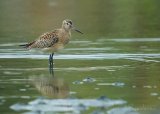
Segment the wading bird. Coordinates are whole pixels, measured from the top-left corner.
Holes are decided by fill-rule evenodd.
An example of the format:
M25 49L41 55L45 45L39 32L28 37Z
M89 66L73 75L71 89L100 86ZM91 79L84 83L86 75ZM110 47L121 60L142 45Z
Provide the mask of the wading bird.
M50 52L51 54L49 56L49 65L50 73L54 73L52 72L53 68L53 58L54 52L55 52L61 49L67 44L68 44L69 41L71 36L71 30L74 30L82 34L83 34L82 32L76 29L73 25L72 21L68 19L64 20L63 19L62 26L62 27L58 29L56 29L50 32L47 32L42 35L37 39L29 43L21 45L19 45L28 49L33 49L38 48L43 50L41 51Z

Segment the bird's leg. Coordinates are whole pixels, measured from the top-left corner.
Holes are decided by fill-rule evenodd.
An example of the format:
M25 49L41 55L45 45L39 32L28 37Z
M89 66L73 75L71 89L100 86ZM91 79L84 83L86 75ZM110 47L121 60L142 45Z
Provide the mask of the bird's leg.
M53 57L54 53L52 53L51 55L50 53L49 60L49 67L50 73L53 77L54 73L53 69L54 71L53 66Z
M53 68L53 57L54 53L52 53L51 56L51 60L52 70Z
M53 69L54 65L53 60L54 53L52 53L51 56L51 73L53 77L54 75L54 67Z

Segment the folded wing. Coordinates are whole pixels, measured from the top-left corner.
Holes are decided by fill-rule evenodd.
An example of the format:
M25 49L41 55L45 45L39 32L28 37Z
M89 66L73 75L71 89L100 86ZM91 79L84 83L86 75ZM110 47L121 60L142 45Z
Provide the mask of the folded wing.
M27 44L21 45L20 46L27 48L48 48L52 46L56 43L58 42L58 37L56 33L56 31L52 31L54 32L49 32L45 33L42 35L36 40L32 42Z

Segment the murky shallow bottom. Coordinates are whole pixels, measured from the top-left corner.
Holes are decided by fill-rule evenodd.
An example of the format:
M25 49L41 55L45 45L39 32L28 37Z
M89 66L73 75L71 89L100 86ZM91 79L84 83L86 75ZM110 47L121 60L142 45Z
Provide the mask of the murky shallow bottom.
M0 94L0 111L9 114L17 113L21 114L43 114L54 113L59 114L63 113L68 114L77 114L81 113L90 114L134 114L159 113L158 109L159 105L160 95L159 89L160 85L159 80L160 71L159 70L160 61L159 44L159 38L150 39L148 38L144 39L138 38L136 39L117 39L105 40L103 39L96 41L96 43L88 41L80 41L84 43L81 45L78 41L71 42L72 48L68 47L62 52L55 54L54 77L51 76L48 71L48 55L40 53L36 53L33 51L27 51L16 46L20 43L4 44L0 44L1 49L0 50L0 87L1 91ZM135 41L138 45L135 51L135 46L131 46ZM81 48L74 48L75 45L79 45ZM147 43L151 41L151 45ZM106 48L106 42L108 43Z

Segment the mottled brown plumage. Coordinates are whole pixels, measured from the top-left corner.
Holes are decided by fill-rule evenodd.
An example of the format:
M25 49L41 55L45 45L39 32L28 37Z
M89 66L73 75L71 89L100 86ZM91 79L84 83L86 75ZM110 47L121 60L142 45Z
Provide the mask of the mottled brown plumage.
M60 50L58 49L62 49L64 46L65 45L69 42L70 36L71 36L70 31L66 31L62 29L56 29L56 30L49 32L45 33L42 35L36 40L31 43L28 43L32 45L28 45L28 47L26 48L31 49L36 48L40 48L44 51L54 52Z

